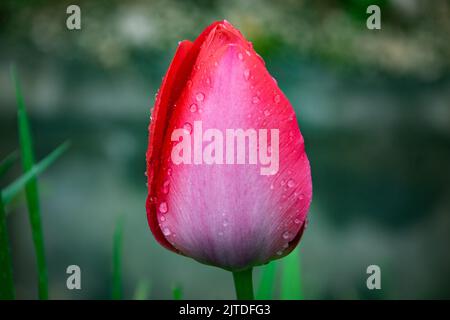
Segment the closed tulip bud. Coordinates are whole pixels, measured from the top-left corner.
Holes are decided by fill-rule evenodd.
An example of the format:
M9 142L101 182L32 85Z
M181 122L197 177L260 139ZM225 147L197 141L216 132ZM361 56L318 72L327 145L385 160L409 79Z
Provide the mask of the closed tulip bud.
M219 21L207 27L194 42L181 41L159 89L149 128L149 142L146 156L147 164L148 194L146 206L149 225L157 241L166 248L204 263L237 272L283 257L294 249L302 236L312 195L312 186L309 162L304 147L304 142L292 106L266 68L263 60L239 31L226 21Z

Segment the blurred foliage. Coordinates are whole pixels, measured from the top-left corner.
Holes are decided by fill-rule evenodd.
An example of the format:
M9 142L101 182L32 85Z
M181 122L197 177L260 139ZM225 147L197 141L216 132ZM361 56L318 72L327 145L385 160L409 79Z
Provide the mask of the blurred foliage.
M402 75L413 75L431 78L442 77L449 68L450 45L448 39L450 28L450 3L446 0L439 0L430 5L426 0L368 0L322 1L302 0L280 1L224 1L165 1L161 0L124 2L118 1L77 1L82 9L83 32L68 34L64 24L66 16L62 14L71 1L41 0L31 2L3 1L0 5L0 33L5 44L20 39L22 44L29 44L42 53L72 60L88 58L107 67L125 67L138 55L150 50L165 50L184 38L192 39L210 22L225 17L240 28L246 36L255 43L255 47L265 54L275 54L279 47L285 45L301 54L318 58L338 64L378 68L388 73ZM378 4L382 11L382 32L373 32L365 28L367 16L366 9L370 4Z
M140 1L76 1L82 12L82 31L68 31L65 26L66 8L73 1L39 0L31 2L3 0L0 4L0 158L4 158L17 147L14 93L9 81L8 68L11 61L16 61L27 89L27 100L34 131L36 154L42 156L62 139L70 138L73 144L72 152L41 181L46 215L43 220L48 246L49 267L54 271L49 283L58 298L107 298L111 296L111 274L111 237L116 221L110 212L127 211L126 238L122 248L121 295L132 298L138 282L148 278L152 289L149 298L172 298L170 283L182 285L184 298L227 298L235 296L228 275L168 252L155 243L145 220L145 154L150 106L179 40L193 39L213 20L226 19L238 27L263 57L269 70L294 106L312 166L314 196L310 214L311 222L301 242L302 292L305 298L450 298L450 259L447 244L450 240L450 171L448 167L450 160L450 2L417 0L331 0L241 1L237 0L191 1L160 0ZM27 253L14 258L18 297L35 298ZM21 235L28 224L18 214L11 218L12 246L20 252L31 250L32 240ZM83 290L78 293L65 290L64 269L75 261L83 268ZM383 273L381 293L367 290L365 268L371 264L379 264ZM366 29L367 4L377 4L381 7L382 29L374 31ZM0 180L2 186L8 184L21 169L14 165ZM265 276L280 282L282 275L270 270ZM142 286L136 296L146 297L148 291ZM57 195L45 198L48 189ZM24 210L19 204L13 210ZM217 290L211 293L211 282Z

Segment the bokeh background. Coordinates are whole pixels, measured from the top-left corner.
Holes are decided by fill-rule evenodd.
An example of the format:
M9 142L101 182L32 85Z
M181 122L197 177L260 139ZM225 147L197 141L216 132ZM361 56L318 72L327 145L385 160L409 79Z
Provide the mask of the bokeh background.
M304 297L308 299L417 298L450 298L450 61L450 1L403 0L287 1L226 0L168 1L24 1L2 0L0 4L0 159L18 147L14 93L8 69L13 61L17 66L30 116L37 158L41 158L67 138L72 142L71 149L39 178L51 298L66 299L108 299L111 295L112 238L117 218L124 215L123 274L124 298L132 298L138 284L149 283L151 298L171 298L171 287L181 285L185 298L225 299L235 297L230 273L171 253L158 245L148 229L145 210L146 189L144 172L148 121L155 94L180 39L193 39L214 20L226 19L238 27L265 59L267 67L294 105L312 166L314 193L309 226L300 245ZM23 201L17 201L10 207L9 226L18 298L37 298L35 261L26 209ZM366 289L366 267L372 264L380 265L382 273L382 291L374 292ZM69 31L66 27L66 8L70 3L81 6L82 31ZM78 264L82 271L82 291L66 290L66 266ZM366 29L366 9L369 4L379 4L382 14L382 30ZM18 165L0 183L3 187L22 171Z

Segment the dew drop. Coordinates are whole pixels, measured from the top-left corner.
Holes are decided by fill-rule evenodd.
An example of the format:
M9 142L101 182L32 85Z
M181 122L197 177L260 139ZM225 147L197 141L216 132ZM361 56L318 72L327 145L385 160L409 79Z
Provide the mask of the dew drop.
M183 125L183 129L184 129L190 133L192 132L192 125L188 122L187 122Z
M243 60L243 56L242 53L239 52L238 54L238 58L239 60Z
M266 116L269 116L270 114L270 110L266 109L264 112L265 117Z
M223 224L223 228L224 226L226 228L229 224L227 220L224 220Z
M287 232L284 232L282 236L284 237L282 238L286 240L289 239L291 235L289 231L285 231Z
M202 93L200 92L196 94L196 100L199 102L203 101L205 97L206 96Z
M260 100L259 97L255 96L252 98L252 103L255 104L259 103Z
M171 176L172 174L172 169L170 168L168 168L167 171L168 176Z
M197 106L194 102L194 104L191 104L190 107L190 111L193 113L197 111Z
M294 133L295 132L291 131L289 133L289 139L292 141L294 138Z
M166 180L163 184L162 192L165 194L167 194L169 192L169 188L170 182L169 180Z
M278 94L274 96L274 101L275 103L279 103L281 98L280 99L280 94L279 96Z
M283 252L282 250L278 251L275 253L279 256L280 256L284 253Z
M287 185L290 189L291 188L295 186L295 181L293 179L289 179L287 183Z
M301 222L301 220L297 218L294 220L295 225L296 224L300 224Z
M245 80L248 80L250 76L250 71L247 69L245 69L244 72L244 76Z
M165 216L161 216L160 219L161 222L164 222L166 220Z
M168 236L171 235L171 232L169 228L168 227L164 227L162 231L163 231L164 236Z
M160 203L159 207L159 211L162 213L167 213L168 209L167 203L163 201L163 202Z

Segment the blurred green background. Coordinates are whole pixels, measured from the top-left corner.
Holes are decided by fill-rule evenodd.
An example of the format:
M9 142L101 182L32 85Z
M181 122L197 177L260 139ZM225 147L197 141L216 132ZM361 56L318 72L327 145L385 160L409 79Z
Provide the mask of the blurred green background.
M231 274L171 253L157 244L148 228L145 210L146 189L144 172L148 122L155 93L180 40L193 39L214 20L227 19L241 30L263 57L269 70L294 105L312 166L314 197L310 212L310 224L300 245L304 295L306 299L419 298L450 298L450 71L450 2L417 0L273 1L200 0L196 1L42 1L24 2L4 0L0 2L0 159L18 147L14 91L9 76L9 66L13 61L17 66L30 116L37 160L68 138L72 143L70 150L40 178L42 214L50 281L50 298L69 299L101 299L110 297L113 232L118 216L124 215L123 252L123 289L125 298L132 298L138 283L150 284L149 298L171 298L173 286L181 285L185 298L225 299L235 297ZM22 200L11 205L8 219L18 298L36 298L36 268L26 208ZM366 287L366 267L372 264L380 265L382 273L382 291L369 291ZM66 8L70 3L81 6L82 31L69 31L66 27ZM66 290L66 266L78 264L82 271L82 291ZM366 29L366 9L369 4L379 4L382 15L382 30ZM0 183L3 187L22 171L18 165Z

